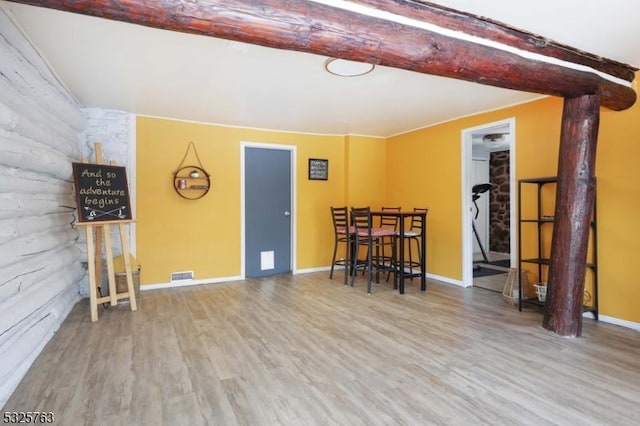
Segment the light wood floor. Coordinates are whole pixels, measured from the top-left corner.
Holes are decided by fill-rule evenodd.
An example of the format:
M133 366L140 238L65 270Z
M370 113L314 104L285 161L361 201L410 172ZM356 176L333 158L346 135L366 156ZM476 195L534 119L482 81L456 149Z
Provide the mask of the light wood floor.
M66 425L366 425L487 424L636 425L640 414L640 334L624 328L585 319L582 338L558 338L541 328L542 315L536 311L520 312L504 303L500 294L476 288L465 289L430 281L427 292L419 292L417 282L408 283L405 296L383 284L375 286L373 295L367 296L363 279L358 279L354 288L342 286L342 271L330 282L327 272L167 290L142 292L138 312L130 312L126 304L100 311L99 322L91 324L87 300L78 304L7 403L5 411L54 411L57 424Z
M486 268L489 268L504 271L503 273L481 277L473 277L473 286L476 287L497 292L502 293L507 279L509 268L491 265L482 264L482 257L481 253L474 253L474 262L480 262L479 264ZM487 252L487 258L491 261L509 259L509 254L493 252Z
M505 272L494 275L473 278L473 286L475 287L493 291L501 294L504 288L508 276L508 272Z

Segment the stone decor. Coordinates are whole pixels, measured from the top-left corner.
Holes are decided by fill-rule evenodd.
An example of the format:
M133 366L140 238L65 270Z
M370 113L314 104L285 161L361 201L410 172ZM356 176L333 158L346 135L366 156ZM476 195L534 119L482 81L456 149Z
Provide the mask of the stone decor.
M510 172L509 168L510 156L509 151L504 151L492 152L490 155L490 181L494 186L490 193L490 244L489 251L510 254Z

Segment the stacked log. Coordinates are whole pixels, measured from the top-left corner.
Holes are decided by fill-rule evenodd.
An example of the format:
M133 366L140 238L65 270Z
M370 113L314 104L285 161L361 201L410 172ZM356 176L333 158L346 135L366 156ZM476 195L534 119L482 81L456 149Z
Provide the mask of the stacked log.
M71 163L79 159L79 135L84 127L84 117L77 104L56 79L33 48L4 12L0 10L0 360L0 408L4 404L44 346L58 328L76 302L80 299L79 288L86 274L81 264L77 247L78 232L73 227L75 206L71 176Z

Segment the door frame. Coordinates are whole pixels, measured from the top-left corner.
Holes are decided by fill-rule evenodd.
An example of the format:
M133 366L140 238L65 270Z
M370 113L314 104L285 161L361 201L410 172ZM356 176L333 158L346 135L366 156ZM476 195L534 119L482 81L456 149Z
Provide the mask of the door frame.
M240 255L241 263L241 269L240 274L242 279L246 278L246 257L245 234L246 234L245 223L246 216L245 211L245 153L246 149L255 148L270 149L288 151L290 155L290 162L291 166L290 170L291 182L291 208L290 233L291 237L290 246L290 269L295 275L296 271L297 260L296 256L297 238L296 232L297 226L297 209L295 209L297 197L296 172L297 168L297 147L293 145L288 145L267 143L246 141L241 141L240 146L240 209L241 233L240 237L241 245L241 251Z
M509 146L510 160L510 266L515 265L516 261L516 144L516 121L515 116L507 119L489 123L474 127L461 130L461 165L462 177L461 181L462 215L462 287L469 287L473 285L473 238L471 222L472 216L472 202L471 197L472 185L472 142L474 134L492 128L508 125L511 138Z

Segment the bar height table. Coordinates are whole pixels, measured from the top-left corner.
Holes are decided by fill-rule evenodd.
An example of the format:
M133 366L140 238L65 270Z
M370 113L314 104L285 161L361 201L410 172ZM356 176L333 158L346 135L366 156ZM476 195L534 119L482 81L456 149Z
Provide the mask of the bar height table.
M427 212L401 211L372 211L371 216L378 217L380 216L395 217L399 218L399 232L398 236L399 242L399 250L398 269L397 274L394 275L394 279L399 279L399 293L404 295L404 281L406 278L417 277L419 276L421 280L421 291L426 291L426 216ZM404 242L405 240L405 222L407 218L418 218L421 222L422 231L420 237L420 242L422 250L420 250L420 262L422 266L420 273L406 273L404 268L405 260L404 256L405 252Z

